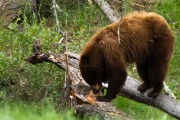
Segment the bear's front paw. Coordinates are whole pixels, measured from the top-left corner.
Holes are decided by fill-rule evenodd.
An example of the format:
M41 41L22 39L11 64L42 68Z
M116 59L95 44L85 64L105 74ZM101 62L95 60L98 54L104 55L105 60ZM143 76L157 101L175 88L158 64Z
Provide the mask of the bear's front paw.
M95 100L105 102L110 102L112 100L102 96L99 96L95 98L97 99Z

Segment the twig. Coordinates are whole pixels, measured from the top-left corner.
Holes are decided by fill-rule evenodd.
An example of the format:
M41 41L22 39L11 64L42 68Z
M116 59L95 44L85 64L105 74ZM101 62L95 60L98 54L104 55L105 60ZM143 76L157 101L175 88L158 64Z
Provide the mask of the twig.
M120 25L125 12L125 9L124 0L120 0L122 1L122 9L120 17L120 21L118 27L118 33L117 31L118 35L118 43L120 46Z
M64 88L68 90L67 95L69 95L70 101L69 100L70 104L70 107L72 107L72 101L73 97L70 96L71 92L71 90L70 86L72 85L72 81L70 72L69 68L70 70L69 65L69 61L68 54L64 55L66 56L66 68L65 81L65 85L66 83L65 87L67 88ZM68 52L68 45L67 41L68 35L66 30L65 33L65 51Z
M64 80L68 80L70 81L65 81L65 82L67 86L65 87L69 87L72 86L74 81L70 70L69 63L68 48L68 42L67 41L68 35L66 30L65 35L65 47L66 45L65 50L66 54L65 52L66 58L66 77L68 77ZM88 100L83 96L85 95L79 94L73 89L73 87L67 89L71 91L69 94L69 95L71 99L71 103L70 103L72 107L73 101L73 99L77 98L78 99L85 103L88 103Z
M119 22L118 29L117 34L118 32L118 43L120 46L120 27L121 21L123 16L121 16Z
M67 75L70 76L69 67L69 66L68 53L67 55L66 53L66 64L67 64L66 68L67 66L66 71ZM67 41L67 30L65 33L65 46L66 44L65 50L67 54L68 52L68 50L67 46L68 48Z
M165 82L163 82L165 93L166 94L167 94L173 98L174 99L176 99L176 97L172 91L169 87Z
M139 4L135 3L132 2L131 5L134 6L138 6L144 8L144 5Z
M58 43L60 44L64 38L64 34L62 30L60 29L59 22L58 18L57 9L60 11L61 11L59 7L56 3L56 0L53 0L53 7L52 7L54 10L54 14L56 19L56 23L57 31L59 34L62 34L62 37Z
M90 5L92 5L92 0L87 0Z

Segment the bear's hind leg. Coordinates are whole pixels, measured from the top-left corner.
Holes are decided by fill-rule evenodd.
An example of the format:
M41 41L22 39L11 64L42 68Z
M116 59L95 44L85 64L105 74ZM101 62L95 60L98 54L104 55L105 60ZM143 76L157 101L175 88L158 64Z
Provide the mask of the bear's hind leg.
M143 92L144 92L148 89L151 88L151 82L149 80L148 75L148 71L149 67L148 62L144 62L143 64L137 64L136 63L137 71L139 74L139 75L141 78L143 82L138 88L138 91Z
M163 88L163 82L166 76L168 68L169 61L168 59L164 59L160 58L161 59L152 60L152 62L149 69L149 79L151 80L153 88L153 91L148 94L149 97L153 97L153 98L159 95L161 92Z

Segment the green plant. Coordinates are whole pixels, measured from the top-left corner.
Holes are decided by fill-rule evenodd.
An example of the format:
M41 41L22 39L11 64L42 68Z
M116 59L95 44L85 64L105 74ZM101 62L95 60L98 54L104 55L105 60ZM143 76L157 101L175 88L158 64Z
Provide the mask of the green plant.
M167 114L155 108L145 105L141 103L135 102L126 98L121 97L117 97L114 101L113 99L113 104L115 104L118 108L122 110L129 115L133 116L136 120L174 120L176 119Z
M21 103L4 103L0 105L0 119L3 120L7 119L10 120L30 120L34 119L39 120L78 120L78 118L74 116L73 111L74 110L64 111L59 111L58 113L52 105L52 103L47 102L43 102L41 103L33 103L29 104ZM84 117L84 119L95 120L93 119L97 120L97 117L93 117L89 118L88 117Z
M156 12L163 16L167 20L170 25L172 29L177 30L179 30L180 28L180 13L179 15L180 11L179 7L180 5L180 1L178 0L170 0L172 1L166 0L161 1L160 3L156 1L155 2L153 6L153 7L152 11Z
M170 63L169 72L167 79L167 83L172 90L175 95L179 101L180 99L180 83L179 85L180 81L180 66L179 68L180 64L179 62L180 60L180 37L179 32L175 34L175 41L176 39L175 45L174 54Z

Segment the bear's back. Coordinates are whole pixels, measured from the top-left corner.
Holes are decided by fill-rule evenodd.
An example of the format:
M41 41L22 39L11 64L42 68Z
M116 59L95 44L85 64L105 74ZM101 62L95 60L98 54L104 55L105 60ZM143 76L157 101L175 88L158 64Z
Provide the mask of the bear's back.
M149 56L149 52L154 48L150 47L157 43L156 41L159 41L159 37L158 39L155 38L160 36L166 37L166 35L169 35L173 37L173 34L167 23L163 17L155 13L139 12L134 12L127 15L123 18L121 22L118 20L98 30L85 46L86 46L83 51L84 53L95 52L94 48L98 46L102 43L106 46L110 43L113 44L117 44L119 47L119 51L122 53L125 58L127 62L132 62L142 60L147 56ZM118 43L118 37L119 37L117 33L118 31L118 25L121 24L120 29L120 42L119 46ZM165 42L174 43L169 40Z

